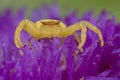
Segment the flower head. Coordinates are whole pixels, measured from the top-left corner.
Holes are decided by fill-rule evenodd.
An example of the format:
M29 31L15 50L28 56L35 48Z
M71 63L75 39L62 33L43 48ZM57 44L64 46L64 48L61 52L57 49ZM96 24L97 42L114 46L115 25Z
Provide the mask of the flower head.
M14 80L28 80L26 79L35 80L98 80L119 80L120 78L120 41L120 24L115 22L115 18L113 15L110 19L109 16L110 14L105 11L106 10L102 11L97 19L94 18L92 12L87 12L82 18L77 16L78 14L74 11L70 13L65 17L61 17L61 16L58 5L54 5L50 7L49 7L45 5L40 8L42 9L34 10L31 16L31 20L36 21L45 18L57 19L62 20L65 24L69 25L82 20L86 20L89 21L98 27L102 32L105 42L104 48L103 46L102 48L99 44L98 38L96 34L95 34L89 30L87 32L87 40L85 45L84 46L85 51L83 53L79 52L77 55L73 56L74 51L75 51L78 44L75 39L73 35L69 36L65 40L57 38L51 39L41 39L37 41L24 31L21 36L26 45L22 48L21 49L17 49L13 42L14 33L15 29L18 24L20 20L24 19L25 17L24 12L26 11L22 10L18 11L19 12L15 14L14 15L10 9L8 9L0 18L0 49L0 79L7 80L7 79ZM20 50L25 54L23 55L19 55L19 50ZM30 42L32 46L32 47L28 46L28 42ZM76 32L80 34L80 31Z

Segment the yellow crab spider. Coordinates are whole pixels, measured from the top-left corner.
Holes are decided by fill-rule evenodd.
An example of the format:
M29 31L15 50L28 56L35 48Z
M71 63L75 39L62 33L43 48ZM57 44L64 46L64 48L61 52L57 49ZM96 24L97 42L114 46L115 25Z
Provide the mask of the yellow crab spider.
M64 23L59 20L46 19L40 20L36 22L33 22L29 20L25 19L26 20L22 20L17 27L15 31L14 41L16 46L16 47L20 48L24 46L24 45L21 40L20 37L21 31L23 30L29 33L34 38L37 40L41 39L42 38L53 38L57 37L60 38L64 38L68 36L73 34L74 35L76 39L79 44L78 43L78 48L82 53L83 49L84 48L82 48L86 41L86 36L87 28L91 29L93 32L97 33L98 37L99 37L101 46L105 45L104 44L104 42L101 31L95 26L93 25L89 22L84 20L74 24L67 27ZM77 33L74 33L79 30L80 30L81 30L81 36L79 37Z

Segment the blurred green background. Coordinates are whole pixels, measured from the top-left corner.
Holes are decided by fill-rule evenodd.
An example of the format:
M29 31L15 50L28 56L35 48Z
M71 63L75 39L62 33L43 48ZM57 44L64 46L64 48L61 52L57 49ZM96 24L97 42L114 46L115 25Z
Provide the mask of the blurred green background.
M88 10L92 10L94 13L94 15L98 15L99 14L101 10L105 9L113 15L116 16L117 19L120 20L120 0L54 0L54 1L58 2L59 5L62 13L63 14L69 10L78 10L80 15L87 11ZM52 5L53 1L53 0L6 0L8 1L4 0L0 0L0 12L1 12L7 8L10 7L15 11L19 9L23 6L26 6L27 7L26 11L27 9L27 15L29 15L32 9L37 8L39 8L41 4L42 5L44 3L49 4L47 5Z

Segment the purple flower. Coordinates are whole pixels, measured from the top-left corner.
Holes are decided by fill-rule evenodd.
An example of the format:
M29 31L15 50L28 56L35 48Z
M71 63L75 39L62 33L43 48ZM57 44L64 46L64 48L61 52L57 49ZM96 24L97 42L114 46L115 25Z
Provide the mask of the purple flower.
M87 32L87 40L84 46L84 51L83 53L79 52L77 56L73 56L74 51L75 51L78 44L75 39L73 35L69 36L65 40L57 38L51 39L41 39L37 41L24 31L22 33L21 38L25 45L23 48L19 49L18 50L14 44L14 39L13 41L15 29L18 24L21 20L25 19L25 14L24 16L25 11L26 10L22 9L15 14L13 14L11 9L6 10L3 15L0 15L0 80L53 80L120 80L120 23L116 23L115 18L116 17L112 16L109 19L110 14L105 11L106 10L102 11L97 19L94 18L92 12L86 12L86 14L79 18L77 12L73 11L68 13L65 17L61 17L60 10L57 4L54 5L50 7L46 5L42 5L40 9L33 10L33 11L31 15L31 20L35 21L46 18L57 19L63 21L66 25L70 25L74 23L78 22L82 20L86 20L97 26L102 32L104 40L105 40L105 44L102 48L99 44L98 38L97 35L89 30ZM21 50L24 54L23 56L19 54L19 50ZM32 48L28 45L28 41L30 41L31 42ZM80 30L76 33L80 34Z

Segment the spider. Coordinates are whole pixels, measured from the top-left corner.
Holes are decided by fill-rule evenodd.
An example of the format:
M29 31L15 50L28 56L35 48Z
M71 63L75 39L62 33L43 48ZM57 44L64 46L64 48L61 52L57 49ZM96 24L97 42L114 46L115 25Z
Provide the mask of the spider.
M29 33L34 38L37 40L44 38L56 38L54 37L60 38L64 38L69 36L73 34L74 35L76 40L79 44L78 45L78 51L79 49L82 53L83 49L84 48L82 48L86 41L86 36L87 28L91 29L93 32L97 33L97 34L100 39L100 43L102 47L104 44L104 42L101 31L95 26L89 22L84 20L77 23L71 25L67 27L64 23L59 20L47 19L40 20L36 22L32 22L31 20L25 19L26 20L22 20L17 27L15 31L14 42L16 46L16 47L20 48L24 46L24 45L21 40L20 37L21 31L23 30ZM81 33L80 38L76 32L76 31L80 30L81 30Z

